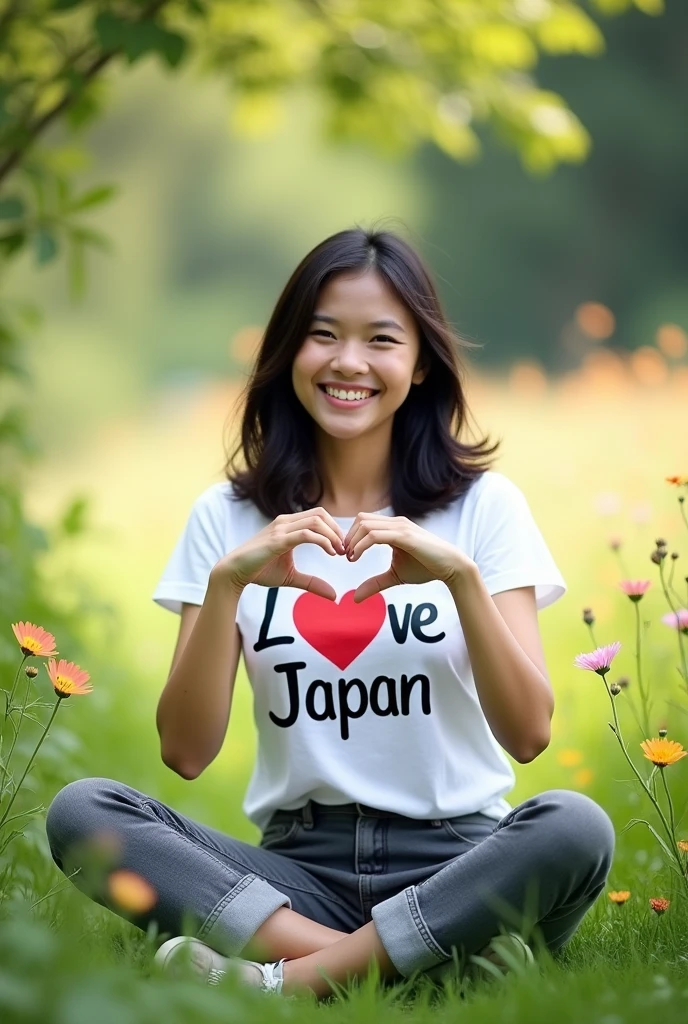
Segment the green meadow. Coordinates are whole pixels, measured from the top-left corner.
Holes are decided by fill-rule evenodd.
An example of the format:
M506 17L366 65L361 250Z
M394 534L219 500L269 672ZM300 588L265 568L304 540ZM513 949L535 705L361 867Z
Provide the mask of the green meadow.
M685 438L680 431L688 390L684 366L650 374L645 363L599 353L555 382L521 364L506 378L469 374L470 431L504 439L495 467L520 485L569 587L563 598L540 614L540 626L556 701L550 746L533 763L514 765L518 783L508 798L513 805L544 789L563 787L584 791L603 806L616 825L617 847L607 891L628 890L631 897L619 906L602 894L569 944L528 971L464 986L437 987L424 978L383 988L372 975L319 1005L309 998L283 999L242 989L230 977L213 989L192 978L165 977L152 962L156 937L90 900L64 879L49 857L42 813L32 818L14 844L14 869L20 885L5 910L0 940L0 1017L4 1020L112 1024L155 1021L309 1020L325 1012L333 1022L414 1019L537 1021L641 1022L654 1013L666 1021L685 1020L688 1009L688 898L647 824L627 824L641 817L658 829L658 820L610 729L610 699L600 676L574 666L574 656L617 640L623 643L606 681L626 676L630 683L615 699L626 745L645 779L651 771L628 701L637 701L635 608L617 585L623 579L652 581L640 604L643 679L651 697L652 737L665 727L670 738L688 747L688 696L681 686L678 633L660 620L669 611L658 566L649 558L659 537L669 546L661 571L686 608L688 529L677 499L684 491L664 478L685 473ZM88 500L86 532L48 546L40 561L44 581L65 614L80 608L84 652L77 658L56 639L60 657L73 658L90 673L93 693L66 701L25 784L25 809L41 801L46 809L62 781L87 775L117 778L201 821L253 843L259 836L240 808L255 752L250 685L240 667L229 728L221 753L198 779L185 782L162 764L154 721L157 701L166 680L180 620L151 602L151 594L197 493L222 476L223 438L232 433L238 382L229 378L163 393L142 415L104 421L63 457L56 451L31 471L27 488L28 517L49 530L76 494ZM688 757L665 769L677 817L676 839L688 839ZM53 697L43 669L35 684L43 700ZM659 896L671 901L665 914L655 914L648 901ZM26 735L36 743L40 729L27 722ZM584 607L595 615L592 627L583 622Z

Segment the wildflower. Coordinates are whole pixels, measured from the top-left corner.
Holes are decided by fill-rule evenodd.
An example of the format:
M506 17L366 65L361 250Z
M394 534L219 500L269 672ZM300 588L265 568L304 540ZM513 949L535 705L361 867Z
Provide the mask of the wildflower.
M683 852L688 853L688 841L683 840L679 840L677 843L678 848Z
M34 666L27 666L25 670L25 675L29 678L35 678L38 674L38 669Z
M91 675L72 662L61 659L57 662L51 657L46 667L47 671L56 694L61 698L69 698L72 694L80 695L92 692L92 686L87 682Z
M557 761L562 765L566 767L574 767L579 764L583 758L583 754L581 751L574 749L567 748L560 750L557 754Z
M573 778L575 784L584 787L590 783L594 777L594 774L591 769L583 768L576 772Z
M612 661L622 646L618 640L612 643L595 649L593 652L580 654L574 659L574 663L577 667L591 670L603 676L608 672Z
M666 727L662 727L658 729L658 734L660 738L664 738L667 736L668 730Z
M688 476L670 476L665 478L665 480L673 485L678 486L688 486Z
M650 898L649 901L651 908L659 915L663 914L670 906L670 901L665 898Z
M144 878L132 871L121 869L110 873L108 881L109 896L123 909L135 914L145 913L155 905L158 899L156 890Z
M595 619L591 608L583 608L583 620L585 624L590 625L594 623Z
M26 656L47 656L56 655L60 652L55 650L55 640L54 636L41 627L27 622L19 622L12 625L12 629L22 652Z
M630 897L631 893L629 892L631 891L624 890L620 891L610 891L608 894L609 899L614 903L618 905L624 904Z
M688 609L680 608L675 612L671 612L664 615L661 619L663 623L679 630L684 634L688 634Z
M622 580L618 585L622 590L633 602L639 602L647 590L651 585L651 580Z
M646 758L652 761L654 765L663 768L678 761L688 753L679 742L662 738L657 738L644 741L640 744Z
M613 696L619 695L617 694L621 692L621 687L616 683L612 683L610 686L610 691Z

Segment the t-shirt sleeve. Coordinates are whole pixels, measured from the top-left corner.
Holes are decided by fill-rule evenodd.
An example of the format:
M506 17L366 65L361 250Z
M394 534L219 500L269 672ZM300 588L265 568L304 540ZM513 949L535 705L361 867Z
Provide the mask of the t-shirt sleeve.
M229 498L223 486L215 484L208 488L194 501L186 523L170 556L152 596L153 602L180 615L183 602L202 605L206 594L210 572L215 565L228 551Z
M490 595L510 589L531 585L535 586L536 607L539 611L562 597L567 589L566 583L531 512L527 499L519 487L505 475L491 470L488 479L476 502L476 522L474 560L478 566L481 576Z

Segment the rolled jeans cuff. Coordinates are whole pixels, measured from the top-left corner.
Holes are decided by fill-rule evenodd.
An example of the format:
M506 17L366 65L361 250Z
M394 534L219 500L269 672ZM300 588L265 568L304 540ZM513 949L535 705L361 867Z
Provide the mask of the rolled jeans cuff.
M249 941L265 920L281 906L292 907L290 898L252 872L244 876L216 905L203 923L196 936L225 956L238 956Z
M416 970L425 970L451 959L451 953L445 951L436 941L426 923L420 910L417 897L416 887L412 885L372 908L371 915L382 943L390 959L401 975L408 976Z

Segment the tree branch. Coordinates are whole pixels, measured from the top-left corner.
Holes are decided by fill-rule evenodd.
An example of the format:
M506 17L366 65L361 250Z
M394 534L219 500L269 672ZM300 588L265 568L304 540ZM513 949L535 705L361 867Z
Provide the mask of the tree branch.
M101 52L82 73L82 81L78 88L68 93L43 115L27 127L25 139L12 150L0 164L0 184L16 168L28 150L39 136L73 104L79 91L101 72L113 58L121 54L119 49ZM156 0L142 12L135 22L143 22L155 16L169 0ZM21 1L15 0L15 6ZM76 56L82 55L83 51Z

